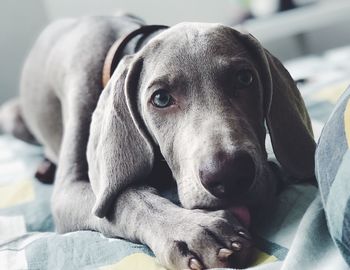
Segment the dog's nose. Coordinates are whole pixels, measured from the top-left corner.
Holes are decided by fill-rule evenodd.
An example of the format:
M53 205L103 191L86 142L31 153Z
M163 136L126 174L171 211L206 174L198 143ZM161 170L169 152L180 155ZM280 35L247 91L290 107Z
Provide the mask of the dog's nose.
M202 163L199 169L199 173L202 184L206 189L216 197L223 198L234 195L243 196L249 189L253 183L255 175L255 164L250 154L245 151L236 151L232 153L218 152L210 159Z

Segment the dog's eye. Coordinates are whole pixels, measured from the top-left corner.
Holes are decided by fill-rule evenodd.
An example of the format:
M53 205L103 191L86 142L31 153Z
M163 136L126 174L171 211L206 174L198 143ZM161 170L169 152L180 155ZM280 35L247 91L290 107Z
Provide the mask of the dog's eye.
M238 71L236 75L238 81L241 85L246 87L251 85L253 81L253 73L248 69L243 69L239 71Z
M173 99L171 96L167 91L161 89L154 92L151 98L151 101L153 105L159 108L164 108L169 106L173 103Z

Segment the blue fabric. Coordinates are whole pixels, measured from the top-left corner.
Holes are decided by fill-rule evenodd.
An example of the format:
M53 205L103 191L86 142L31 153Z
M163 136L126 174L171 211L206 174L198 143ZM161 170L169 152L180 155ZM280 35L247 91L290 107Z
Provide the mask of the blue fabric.
M337 103L330 117L325 125L318 143L316 154L316 174L328 223L329 230L335 242L341 251L346 261L350 266L350 152L347 141L345 129L345 121L349 120L344 118L346 107L350 99L350 88L348 88L341 97Z

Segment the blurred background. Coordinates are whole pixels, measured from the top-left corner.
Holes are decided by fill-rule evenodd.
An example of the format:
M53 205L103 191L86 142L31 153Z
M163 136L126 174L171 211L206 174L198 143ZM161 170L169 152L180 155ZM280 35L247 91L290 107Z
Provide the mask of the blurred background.
M320 54L326 50L350 44L350 1L346 0L178 0L174 1L154 0L34 0L0 0L0 103L12 96L17 95L21 67L26 55L37 36L44 27L52 21L64 17L74 17L88 15L110 15L115 14L119 11L126 11L142 18L148 23L173 25L179 22L187 21L218 22L235 27L246 29L259 39L265 47L282 60L292 59L305 55Z

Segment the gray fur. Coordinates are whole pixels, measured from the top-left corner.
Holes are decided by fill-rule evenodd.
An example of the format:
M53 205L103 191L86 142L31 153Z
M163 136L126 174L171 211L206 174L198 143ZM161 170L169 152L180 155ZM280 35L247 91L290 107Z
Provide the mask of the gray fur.
M120 237L147 244L153 251L161 263L172 269L188 269L190 258L196 258L203 267L218 267L241 266L247 263L251 250L251 240L238 234L239 230L249 233L227 209L228 201L215 197L203 186L198 172L201 164L217 152L230 153L243 149L253 158L256 169L253 185L245 197L233 202L259 209L273 196L277 185L268 164L264 142L266 133L264 123L266 118L271 133L276 154L285 169L302 180L313 176L313 157L314 145L310 123L305 107L298 91L287 71L249 35L244 35L228 27L216 24L182 23L154 36L138 52L124 57L105 89L101 87L102 69L104 58L109 48L118 37L140 26L140 21L124 16L74 19L59 21L49 26L38 39L26 61L21 82L21 105L22 115L29 130L44 147L47 157L58 164L52 201L52 208L57 228L60 233L83 229L99 231L109 237ZM176 181L181 207L162 197L151 185L152 181L171 182L170 178L159 179L155 166L158 147ZM149 103L150 95L159 88L167 88L179 102L167 112L156 109ZM237 89L234 75L240 68L249 68L255 76L254 84L246 89ZM217 255L220 248L231 248L232 241L239 241L243 246L242 250L233 256L233 260L220 260ZM303 156L300 149L307 153ZM287 151L294 151L291 156Z

